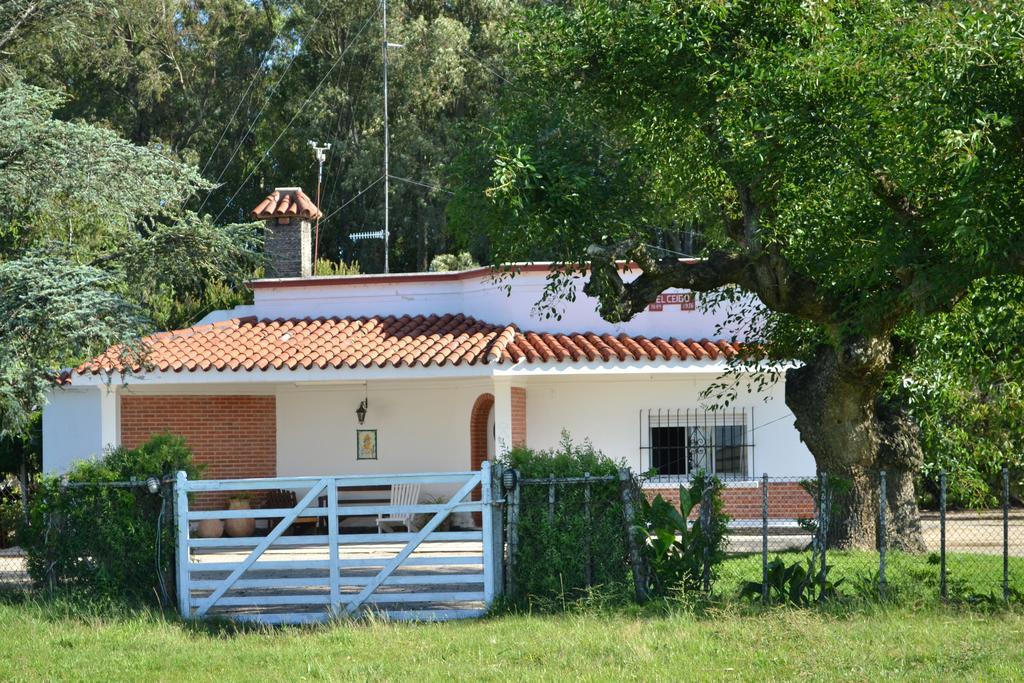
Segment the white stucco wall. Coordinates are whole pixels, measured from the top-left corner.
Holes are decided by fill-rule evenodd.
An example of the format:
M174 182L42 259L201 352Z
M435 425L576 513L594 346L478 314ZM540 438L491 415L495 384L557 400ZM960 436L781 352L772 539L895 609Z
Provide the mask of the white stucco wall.
M576 294L575 301L560 303L561 317L544 318L534 307L544 294L547 272L525 271L510 279L495 281L488 270L479 270L454 279L446 274L396 275L385 281L369 277L338 278L333 281L305 282L299 287L286 282L277 287L272 279L254 289L254 304L211 313L203 322L212 322L240 316L254 315L263 318L285 317L422 315L460 313L494 324L514 324L524 331L553 332L588 332L702 339L730 335L734 330L716 334L716 324L726 316L724 311L681 310L679 305L665 304L662 311L643 311L627 323L611 323L602 319L596 310L597 300L582 294L584 279L578 277L573 284ZM636 277L638 272L624 275L627 280ZM687 290L671 289L665 293L679 293Z
M525 387L527 396L527 443L537 449L557 447L563 428L577 441L588 437L598 449L640 471L648 470L647 451L641 451L641 431L648 427L640 412L649 409L700 409L700 392L718 377L718 373L687 374L576 375L554 374L513 379L472 378L309 384L287 383L258 387L259 393L277 394L277 468L279 476L332 475L401 472L456 471L469 469L471 408L480 393L499 393L512 384ZM55 389L43 411L44 469L49 472L63 472L73 460L93 457L118 440L116 397L108 386ZM801 442L783 398L783 386L780 382L765 395L744 395L736 408L752 409L753 475L808 476L814 473L814 460ZM363 429L378 429L378 460L356 460L357 405L368 394L369 410ZM197 393L196 386L123 387L126 393ZM203 386L201 393L247 393L241 386ZM490 416L488 430L494 430L495 418Z
M557 446L564 428L574 440L590 439L594 446L613 459L623 460L636 471L647 471L650 467L647 452L641 450L641 430L647 430L646 416L640 413L649 409L692 410L701 408L700 392L719 376L711 374L691 377L573 378L531 379L527 389L527 427L529 444L535 448L551 448ZM743 395L734 408L752 410L752 425L748 425L753 445L753 474L758 477L765 473L772 477L809 476L815 473L814 459L800 440L791 415L783 400L784 387L780 382L764 394Z
M360 384L308 387L281 387L277 395L277 461L279 476L372 474L402 472L466 471L470 470L470 415L474 402L481 393L492 392L493 384L489 381L370 382L367 388ZM378 460L356 460L356 429L377 429ZM364 425L359 425L355 411L361 400L368 395L369 408Z
M117 444L118 434L116 390L107 386L58 388L49 391L43 410L43 471L49 473L63 473L73 461L100 456L106 448Z

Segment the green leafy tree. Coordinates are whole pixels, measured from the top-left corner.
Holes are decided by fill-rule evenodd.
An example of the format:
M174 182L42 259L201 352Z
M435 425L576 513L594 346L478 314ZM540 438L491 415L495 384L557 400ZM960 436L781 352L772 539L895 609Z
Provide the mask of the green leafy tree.
M316 169L307 139L331 143L320 202L328 217L320 225L319 254L333 261L359 261L374 271L383 265L381 241L351 242L348 233L383 227L383 100L380 1L327 0L213 0L199 4L188 0L80 0L41 14L18 30L7 47L12 67L29 83L69 94L58 110L59 118L103 124L137 145L161 144L176 158L194 163L217 186L194 194L187 207L214 216L214 223L243 221L271 187L297 183L314 195ZM389 42L400 46L389 50L391 166L391 262L396 270L426 270L433 255L453 247L445 211L450 195L447 168L466 145L478 119L503 84L498 27L507 15L512 0L478 0L456 3L432 2L389 2Z
M1021 479L1024 475L1024 457L1020 445L1024 440L1024 362L1019 341L1024 337L1024 280L1016 276L976 282L970 291L948 314L932 317L914 331L913 338L917 352L906 375L905 385L912 411L919 423L925 456L923 471L926 492L937 495L939 471L947 471L949 504L971 507L986 507L998 504L1002 495L1002 467L1010 467L1012 495L1021 496Z
M497 155L489 194L511 221L488 232L492 250L502 260L547 251L571 270L592 263L586 293L599 298L601 315L613 321L630 319L669 286L736 298L735 287L757 298L735 320L746 328L748 366L765 356L802 361L786 373L786 399L802 438L823 470L852 481L837 545L874 546L878 470L889 471L890 538L906 549L922 548L913 484L924 458L901 379L914 356L911 331L957 305L978 281L1024 271L1024 195L1019 191L1024 175L1024 72L1021 9L996 3L949 4L890 1L816 3L613 0L531 5L518 29L518 82L544 82L568 104L557 127L538 130L522 125L527 115L512 115L497 135L514 154ZM608 147L594 146L590 163L572 163L573 152L544 141L574 135L585 112L589 131L602 126ZM695 225L705 243L704 260L682 260L661 250L663 231ZM638 172L637 184L657 194L646 212L629 185L594 183L612 163L600 157L604 148ZM544 109L519 92L505 104L518 113ZM619 277L621 260L637 262L644 273L627 283Z
M140 357L146 352L137 342L167 301L206 297L212 287L237 285L253 269L258 241L250 226L215 226L207 219L176 210L188 196L207 186L194 168L177 162L156 146L138 147L108 130L89 125L55 120L52 114L62 101L59 95L15 82L0 91L0 184L7 190L0 211L0 435L22 435L33 412L38 410L60 371L111 345L123 343L124 353Z

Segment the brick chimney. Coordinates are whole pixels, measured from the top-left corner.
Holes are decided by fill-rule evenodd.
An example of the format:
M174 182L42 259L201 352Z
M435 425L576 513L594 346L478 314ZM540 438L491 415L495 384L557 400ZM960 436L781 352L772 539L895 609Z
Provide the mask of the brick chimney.
M305 193L298 187L277 188L252 211L253 217L264 221L264 256L266 277L310 277L312 273L312 222L321 215L320 211Z

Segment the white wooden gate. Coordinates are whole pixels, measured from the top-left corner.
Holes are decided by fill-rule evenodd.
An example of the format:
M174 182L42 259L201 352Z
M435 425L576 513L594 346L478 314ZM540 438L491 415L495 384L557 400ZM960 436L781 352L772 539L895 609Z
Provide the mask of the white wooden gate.
M188 480L184 472L178 472L176 485L177 553L177 585L181 615L187 618L214 616L267 623L307 623L372 612L403 620L443 620L484 615L501 586L502 546L500 515L493 510L497 483L487 462L476 472L217 480ZM444 486L458 489L446 501L405 505L354 502L338 493L418 483L422 488ZM190 509L191 499L213 498L219 507L231 492L262 492L281 489L297 491L298 504L291 508L261 509ZM189 527L207 519L245 519L270 520L266 536L195 538ZM393 533L342 531L339 519L391 517L410 514L431 515L419 530ZM437 530L455 512L480 513L481 529L442 531ZM315 535L287 535L299 518L320 520ZM480 500L471 500L470 493L480 485Z

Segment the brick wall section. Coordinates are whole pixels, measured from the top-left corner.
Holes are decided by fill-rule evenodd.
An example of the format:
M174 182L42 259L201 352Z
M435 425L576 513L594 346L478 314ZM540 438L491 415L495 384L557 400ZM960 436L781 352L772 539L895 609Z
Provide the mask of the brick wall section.
M814 517L814 500L803 488L799 482L769 482L768 488L769 508L769 519L789 519L810 518ZM736 520L762 519L762 490L760 485L753 487L726 487L723 492L724 512ZM675 505L679 503L678 487L660 489L644 489L648 498L652 499L658 494ZM696 508L691 518L697 514Z
M295 219L270 219L265 222L264 237L264 258L267 277L308 277L311 273L312 252L311 221L294 218Z
M527 440L526 405L526 388L514 387L511 390L511 395L512 447L526 446Z
M471 411L470 420L470 469L476 471L487 458L488 433L487 431L489 415L493 407L494 401L493 395L489 393L484 393L477 398Z
M156 433L168 432L183 436L193 451L195 460L206 465L203 478L220 479L276 476L276 400L274 396L194 396L121 396L121 443L128 448L138 447ZM218 509L226 496L205 496L195 501L197 509Z

